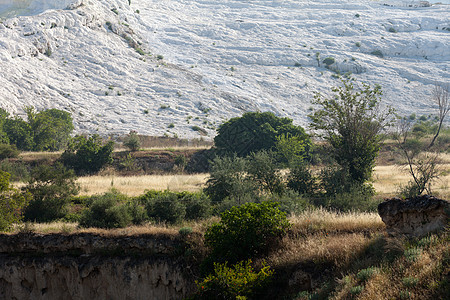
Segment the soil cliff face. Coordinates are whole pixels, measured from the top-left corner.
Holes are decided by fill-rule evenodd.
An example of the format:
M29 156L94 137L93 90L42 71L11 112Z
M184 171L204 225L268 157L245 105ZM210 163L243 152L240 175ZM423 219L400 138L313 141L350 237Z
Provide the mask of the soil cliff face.
M182 299L189 295L194 289L192 276L185 262L179 253L182 242L170 239L159 239L149 236L123 237L103 237L90 234L70 235L46 235L26 234L24 235L0 235L0 299L158 299Z

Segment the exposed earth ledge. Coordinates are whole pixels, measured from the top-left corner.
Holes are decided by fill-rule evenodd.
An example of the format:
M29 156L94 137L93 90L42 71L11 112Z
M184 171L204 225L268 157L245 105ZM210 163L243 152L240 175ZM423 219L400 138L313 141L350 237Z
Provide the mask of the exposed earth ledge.
M183 242L173 238L148 235L128 236L106 236L95 234L84 233L71 235L55 234L32 234L0 235L0 299L181 299L192 293L194 286L192 276L182 255Z

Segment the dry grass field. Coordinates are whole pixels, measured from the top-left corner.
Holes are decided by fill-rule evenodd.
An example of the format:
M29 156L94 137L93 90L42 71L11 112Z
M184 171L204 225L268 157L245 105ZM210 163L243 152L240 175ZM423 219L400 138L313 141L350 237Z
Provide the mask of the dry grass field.
M131 196L137 196L143 194L147 190L160 190L183 191L197 191L201 189L206 181L209 174L195 174L195 175L179 174L175 175L154 175L132 176L93 176L81 177L77 180L81 187L81 195L87 195L100 194L108 191L113 188L124 194Z
M208 178L208 174L195 174L191 175L183 174L169 174L167 175L120 176L93 176L81 177L77 180L81 186L81 195L87 195L100 194L114 188L120 192L129 196L136 196L144 193L145 190L164 190L168 189L174 191L197 191L203 188ZM400 185L406 185L411 178L405 169L395 165L389 165L385 166L375 166L374 179L373 184L379 197L390 197L396 195ZM450 199L450 164L442 164L440 167L442 171L442 175L433 183L432 188L433 192L440 197L446 199Z

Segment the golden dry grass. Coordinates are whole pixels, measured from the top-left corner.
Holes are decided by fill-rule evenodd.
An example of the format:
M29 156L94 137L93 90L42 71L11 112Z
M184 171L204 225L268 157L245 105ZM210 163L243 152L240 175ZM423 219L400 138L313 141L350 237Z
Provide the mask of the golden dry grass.
M363 212L348 212L344 213L336 212L332 212L322 208L316 208L307 210L300 214L290 217L290 220L293 225L293 232L310 233L319 231L334 232L342 231L347 232L374 231L382 230L386 227L377 213Z
M378 194L385 197L396 195L401 185L406 185L412 178L405 168L394 165L388 166L375 166L374 179L373 185ZM443 164L439 166L443 174L439 178L434 181L432 185L432 190L436 195L449 200L450 192L450 164Z
M209 174L196 174L192 175L180 174L176 175L154 175L132 176L94 176L80 177L77 181L81 187L81 195L87 195L100 194L108 191L113 188L124 194L131 196L137 196L143 194L147 190L161 190L184 191L197 191L203 188L205 182Z

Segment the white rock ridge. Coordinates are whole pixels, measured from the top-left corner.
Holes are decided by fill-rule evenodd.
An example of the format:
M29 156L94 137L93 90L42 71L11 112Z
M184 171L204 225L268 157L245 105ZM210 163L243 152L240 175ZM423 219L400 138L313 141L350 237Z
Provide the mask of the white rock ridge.
M135 129L139 134L197 137L203 132L192 130L193 125L205 129L210 138L223 121L248 111L271 111L278 115L292 118L296 124L305 126L311 99L315 91L328 94L331 86L339 85L338 73L372 84L380 84L384 92L384 103L395 106L402 115L431 113L435 107L430 97L435 83L448 83L450 79L450 6L445 4L428 7L386 6L386 2L334 0L299 1L189 0L167 1L125 0L88 0L62 1L28 0L22 9L11 8L11 0L0 0L0 14L4 18L0 28L0 106L11 112L23 113L23 107L32 105L38 109L53 108L65 109L73 114L77 132L122 134ZM323 59L332 57L335 61L327 69Z

